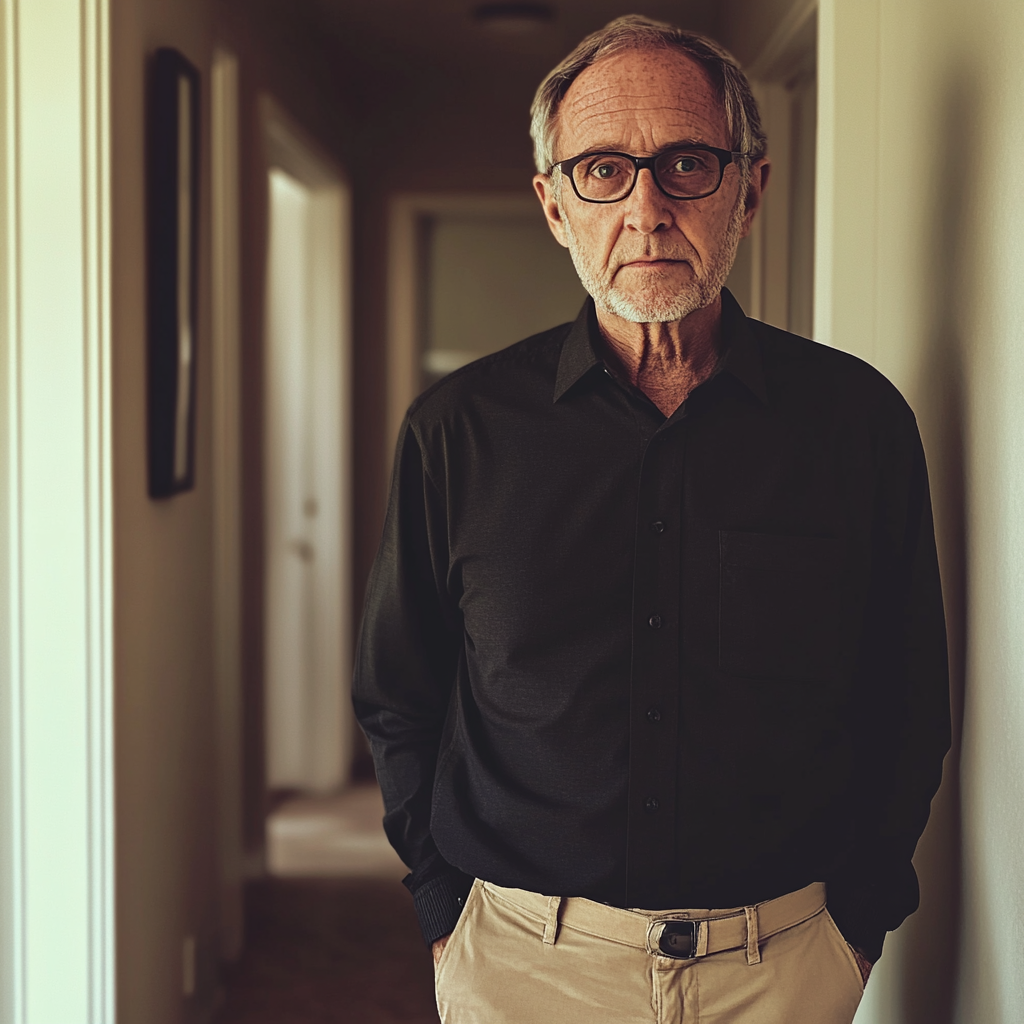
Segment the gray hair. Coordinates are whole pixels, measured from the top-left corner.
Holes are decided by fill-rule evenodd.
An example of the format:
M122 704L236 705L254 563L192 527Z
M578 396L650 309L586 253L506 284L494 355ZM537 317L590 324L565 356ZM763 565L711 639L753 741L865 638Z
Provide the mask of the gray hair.
M660 48L679 51L696 62L708 76L722 103L733 150L747 156L742 165L744 171L767 153L767 140L761 126L760 114L748 81L734 57L714 40L641 15L626 15L612 21L602 29L589 35L545 77L538 89L531 107L531 136L533 140L536 166L541 175L550 173L554 160L554 135L560 103L577 77L585 70L602 59L624 51Z

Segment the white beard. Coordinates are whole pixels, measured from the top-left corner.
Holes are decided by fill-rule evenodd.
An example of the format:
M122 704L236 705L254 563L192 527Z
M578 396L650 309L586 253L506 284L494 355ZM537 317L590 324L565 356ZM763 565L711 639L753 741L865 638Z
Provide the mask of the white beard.
M742 193L729 219L727 231L718 248L710 254L706 263L701 262L693 249L651 252L649 243L646 251L635 253L620 261L619 265L639 256L655 256L687 260L693 270L693 277L681 290L667 295L657 285L666 275L657 275L653 286L634 289L627 293L615 284L615 274L597 265L586 245L580 241L559 203L570 255L584 288L593 298L597 307L629 322L640 323L672 322L681 320L697 310L708 306L717 299L734 263L745 213L745 206ZM648 271L653 277L657 271Z

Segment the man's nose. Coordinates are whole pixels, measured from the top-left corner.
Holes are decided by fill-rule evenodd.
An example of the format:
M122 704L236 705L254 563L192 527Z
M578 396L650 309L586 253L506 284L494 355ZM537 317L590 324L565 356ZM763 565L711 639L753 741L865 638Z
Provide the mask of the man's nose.
M645 168L639 171L633 191L625 201L627 207L624 220L627 227L645 234L653 233L668 227L672 222L671 200L660 190L650 169Z

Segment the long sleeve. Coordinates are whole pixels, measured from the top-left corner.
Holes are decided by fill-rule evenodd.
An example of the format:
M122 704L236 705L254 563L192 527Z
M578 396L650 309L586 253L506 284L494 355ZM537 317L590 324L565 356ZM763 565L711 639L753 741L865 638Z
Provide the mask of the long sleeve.
M884 937L918 907L919 893L912 857L929 815L930 803L941 782L943 757L949 748L951 733L945 624L924 453L909 410L910 424L905 423L896 442L884 446L884 466L880 485L878 537L882 551L877 618L871 625L875 636L869 664L880 684L876 701L864 702L862 734L873 738L862 750L860 773L865 807L862 829L847 869L829 883L829 907L845 937L873 960L880 954Z
M433 783L462 644L460 609L446 596L447 526L443 493L428 476L420 445L407 419L399 436L383 538L370 576L352 693L357 717L370 742L385 807L384 827L389 839L412 873L404 880L413 895L423 934L428 943L452 931L472 879L445 862L435 847L430 831Z

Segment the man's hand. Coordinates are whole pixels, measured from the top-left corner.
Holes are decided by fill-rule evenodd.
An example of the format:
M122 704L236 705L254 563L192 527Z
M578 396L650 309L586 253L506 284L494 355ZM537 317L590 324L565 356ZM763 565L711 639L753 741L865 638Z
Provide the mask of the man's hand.
M431 948L435 968L437 967L444 949L450 939L451 933L438 939L433 942ZM858 953L858 963L860 963L860 958ZM870 964L867 969L870 970Z
M856 962L861 974L863 982L866 985L873 966L872 962L862 955L860 951L851 946ZM440 953L435 953L435 962ZM438 941L446 942L448 938Z

